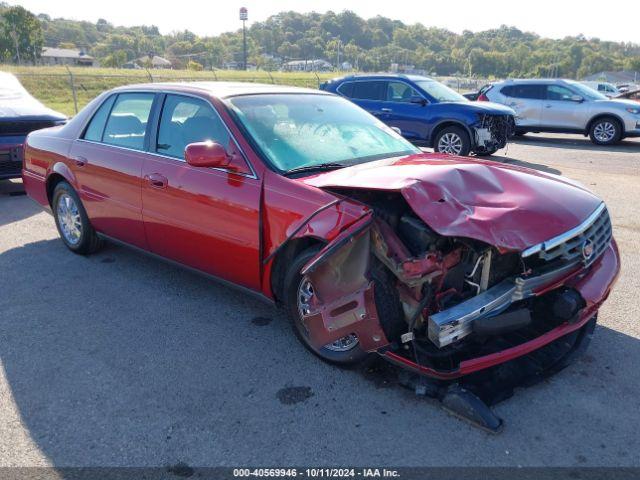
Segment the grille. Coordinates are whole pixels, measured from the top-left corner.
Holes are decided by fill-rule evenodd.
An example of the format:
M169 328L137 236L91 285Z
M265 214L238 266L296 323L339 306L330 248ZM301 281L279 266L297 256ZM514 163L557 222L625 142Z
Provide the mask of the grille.
M21 156L18 149L13 149L9 152L0 152L0 178L10 177L16 176L20 176L21 172L22 165Z
M24 120L20 121L0 122L0 135L25 135L33 131L54 126L56 122L52 120L35 120L33 121Z
M539 258L547 262L553 261L559 259L570 261L581 259L585 265L589 265L602 254L609 244L612 237L612 228L609 214L606 208L602 208L602 211L588 222L580 226L577 233L561 243L550 248L543 247L539 253Z

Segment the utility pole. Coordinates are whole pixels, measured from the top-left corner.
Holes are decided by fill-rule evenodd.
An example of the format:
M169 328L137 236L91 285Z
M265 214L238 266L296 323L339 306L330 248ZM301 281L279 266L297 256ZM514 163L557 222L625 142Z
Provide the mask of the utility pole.
M246 7L241 7L239 11L239 17L242 22L243 36L243 70L247 70L247 54L246 31L246 22L248 19L248 11Z

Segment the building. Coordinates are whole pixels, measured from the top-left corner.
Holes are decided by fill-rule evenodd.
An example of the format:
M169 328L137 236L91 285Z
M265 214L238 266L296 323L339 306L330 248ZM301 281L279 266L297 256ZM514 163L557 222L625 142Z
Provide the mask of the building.
M333 65L325 60L319 59L314 59L312 60L297 60L288 62L283 65L282 68L283 71L331 71L333 70Z
M146 55L137 59L135 62L144 67L149 67L155 69L172 69L172 63L168 60L162 57L155 55L152 56Z
M86 53L84 50L71 49L55 48L45 47L41 53L40 64L45 65L87 66L89 67L94 66L95 62L94 58Z

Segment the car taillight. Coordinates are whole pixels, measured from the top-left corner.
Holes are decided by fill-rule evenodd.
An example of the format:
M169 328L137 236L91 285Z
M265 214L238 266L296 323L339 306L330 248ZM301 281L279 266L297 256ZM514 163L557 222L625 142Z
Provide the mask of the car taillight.
M488 97L483 93L478 96L477 101L483 101L487 102L490 101Z

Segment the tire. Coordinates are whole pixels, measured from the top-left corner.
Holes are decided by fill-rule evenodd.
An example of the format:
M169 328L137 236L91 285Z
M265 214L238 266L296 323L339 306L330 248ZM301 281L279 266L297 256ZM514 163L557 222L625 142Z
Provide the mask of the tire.
M307 331L302 321L302 317L299 309L298 300L303 278L300 272L307 262L317 254L320 249L319 247L311 247L298 255L290 266L285 276L284 283L285 309L292 323L293 329L297 337L304 346L310 351L324 361L331 364L343 366L352 366L362 362L370 355L360 347L359 343L355 343L350 349L341 351L325 347L316 348L310 344Z
M525 136L528 132L524 131L516 131L513 135L516 137L521 137Z
M592 142L597 145L612 145L618 143L622 137L622 127L619 121L613 117L601 117L592 123L589 131L589 135Z
M85 255L96 252L102 246L102 242L91 225L86 212L75 190L66 182L62 181L56 185L53 193L52 204L52 209L57 229L62 240L68 249L75 253Z
M456 126L450 126L441 130L437 135L434 142L434 147L435 152L444 153L462 156L468 156L471 150L471 143L469 135L464 128Z

